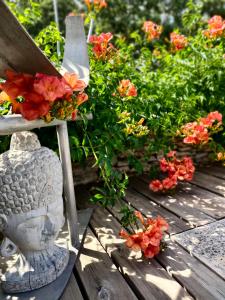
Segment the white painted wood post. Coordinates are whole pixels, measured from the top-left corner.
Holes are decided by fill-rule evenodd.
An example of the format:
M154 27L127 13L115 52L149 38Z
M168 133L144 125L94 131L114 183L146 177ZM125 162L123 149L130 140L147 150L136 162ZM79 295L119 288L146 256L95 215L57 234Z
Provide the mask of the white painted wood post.
M71 239L71 245L76 248L79 244L78 225L78 221L75 195L73 178L71 158L70 152L69 139L68 134L67 123L65 123L56 127L61 161L62 163L64 187L64 196L66 203L66 211L68 226L69 231Z
M58 30L60 30L59 22L58 11L58 5L57 0L53 0L54 16L56 25L57 25ZM61 42L57 41L57 54L59 58L61 55L60 43Z
M91 35L92 35L94 27L94 20L95 19L91 18L90 23L88 35L87 39L87 43L89 43Z
M87 85L89 81L89 61L87 49L87 46L82 17L78 16L66 16L66 33L65 46L64 57L62 67L62 73L66 71L69 72L74 72L79 75L80 79L84 80ZM66 122L64 124L57 126L58 143L60 151L60 155L63 167L64 183L64 193L66 201L66 208L67 214L68 226L70 233L72 246L76 247L79 242L78 231L78 222L73 177L71 159L69 143L68 131Z

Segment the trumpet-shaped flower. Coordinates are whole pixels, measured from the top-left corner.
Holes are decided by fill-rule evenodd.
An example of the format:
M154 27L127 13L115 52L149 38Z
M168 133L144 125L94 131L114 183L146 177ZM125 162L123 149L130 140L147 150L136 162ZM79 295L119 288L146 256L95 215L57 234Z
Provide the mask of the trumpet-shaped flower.
M20 111L23 117L29 121L37 119L46 115L47 115L50 109L50 107L49 102L45 101L42 102L37 104L36 103L32 103L26 102L20 104Z
M173 31L170 35L170 41L174 50L177 51L184 49L188 44L188 40L187 39L184 35L178 34L174 32Z
M162 181L157 179L150 182L149 186L150 190L154 191L155 192L165 192L174 189L177 185L179 180L180 181L191 181L193 177L195 170L192 159L191 158L186 156L182 159L177 159L175 151L170 151L167 155L167 156L162 158L160 161L160 168L163 173L167 172L168 176L164 179Z
M148 218L145 220L143 216L139 211L135 211L134 214L140 221L142 225L143 229L136 232L132 234L127 233L124 229L120 231L120 236L126 240L126 246L134 251L142 251L142 252L146 258L152 258L160 252L160 247L165 231L168 230L168 224L165 219L159 216L156 218Z
M209 38L216 38L220 37L224 35L225 26L225 22L221 16L216 15L209 19L208 22L208 29L204 31L203 32L204 35Z
M117 89L119 93L120 96L123 97L136 97L137 95L137 90L134 84L128 79L126 80L121 80Z
M155 39L159 39L160 36L162 32L162 26L158 25L155 23L151 21L145 21L143 25L143 30L147 35L148 42L149 41L151 41Z
M210 112L205 118L201 118L197 121L185 124L185 125L181 127L180 133L184 136L183 142L187 144L196 144L194 145L204 144L208 143L211 133L212 131L212 133L220 129L222 124L222 114L221 114L217 111L213 112Z
M46 101L53 102L57 99L62 97L65 95L66 91L65 85L62 82L59 78L55 76L51 76L43 74L38 73L36 76L34 84L34 91L43 96Z
M113 36L110 32L108 33L101 33L99 36L95 35L91 36L89 41L92 45L93 43L93 52L95 55L97 59L101 59L105 60L105 59L109 58L112 52L115 48L114 47L110 42L109 44L110 40L114 37Z

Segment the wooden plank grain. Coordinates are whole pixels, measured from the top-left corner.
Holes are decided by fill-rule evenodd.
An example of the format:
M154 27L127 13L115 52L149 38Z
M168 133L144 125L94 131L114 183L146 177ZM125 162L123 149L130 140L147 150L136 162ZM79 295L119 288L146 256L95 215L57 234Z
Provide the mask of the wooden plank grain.
M140 299L162 300L169 299L193 299L184 290L182 286L171 277L154 259L150 260L144 259L138 254L130 252L124 244L124 240L120 239L118 234L121 228L121 226L117 220L106 210L100 208L96 209L91 221L91 225L101 244L127 279L130 285ZM125 300L127 298L120 298Z
M168 242L168 246L166 250L157 256L157 260L168 270L173 277L185 287L187 291L197 299L204 300L221 300L225 299L225 285L224 280L217 275L204 265L197 259L193 257L187 252L174 242Z
M72 274L67 286L60 300L83 300L83 297L80 290L74 275Z
M178 191L178 195L182 195L186 200L187 205L188 205L194 209L196 209L196 208L210 216L216 219L219 219L225 217L225 197L223 197L209 191L194 185L192 185L188 183L181 183L180 188Z
M222 196L225 197L225 180L211 175L202 173L203 172L196 171L193 179L190 183L196 185L212 192Z
M26 31L20 24L8 8L4 1L0 0L0 16L1 14L0 23L1 32L0 37L0 77L5 78L5 70L10 69L19 72L23 72L31 74L34 74L38 72L47 74L52 75L60 75L54 66L50 62L36 45L32 39Z
M132 291L127 283L102 247L98 240L96 238L90 228L87 232L87 234L83 248L80 256L76 263L76 269L79 276L84 287L88 297L92 300L101 300L122 299L137 300L137 298Z
M188 205L187 199L181 195L176 194L172 195L168 195L158 194L150 191L147 184L141 180L137 178L130 179L131 187L136 191L142 194L159 205L170 211L189 223L194 226L198 226L207 224L214 221L216 220L203 212L197 209L194 209Z
M169 228L168 233L170 234L174 234L182 232L191 228L192 228L192 226L175 215L157 204L151 201L147 198L139 193L129 188L126 192L125 200L120 203L116 202L115 206L113 208L109 207L108 208L109 212L110 211L119 221L121 217L120 208L121 210L121 205L129 205L135 209L136 210L140 211L144 216L149 217L155 217L159 215L165 218L169 224Z
M208 174L222 179L225 179L225 166L217 164L209 166L203 168L203 167L197 170L200 171L202 173Z
M176 191L176 197L180 199L178 200L191 208L199 210L208 215L216 219L221 219L219 218L225 217L225 198L207 190L202 187L199 187L194 184L192 184L185 182L180 182L178 187ZM143 177L142 175L142 180L147 183L149 182L148 176L144 175Z
M169 233L172 234L180 232L187 230L191 228L190 224L189 224L178 217L174 214L165 209L159 205L151 201L149 201L149 199L133 190L128 189L126 193L126 201L130 203L133 207L142 212L145 216L150 217L155 217L159 215L165 218L169 224L170 228L169 229Z

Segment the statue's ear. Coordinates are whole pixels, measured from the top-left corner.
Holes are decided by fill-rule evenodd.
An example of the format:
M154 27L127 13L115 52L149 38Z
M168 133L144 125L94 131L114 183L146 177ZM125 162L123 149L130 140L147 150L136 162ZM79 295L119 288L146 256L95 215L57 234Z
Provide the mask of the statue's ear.
M0 215L0 231L4 231L7 226L7 217L5 215L1 214Z

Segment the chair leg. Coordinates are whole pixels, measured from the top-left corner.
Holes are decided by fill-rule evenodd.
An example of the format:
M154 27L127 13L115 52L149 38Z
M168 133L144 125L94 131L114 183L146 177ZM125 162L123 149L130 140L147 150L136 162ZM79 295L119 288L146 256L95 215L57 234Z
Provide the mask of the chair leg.
M73 177L71 159L68 133L67 124L66 122L61 125L56 126L60 155L62 166L63 172L64 190L64 194L66 202L66 213L69 231L71 239L71 246L76 248L79 244L78 221L75 195Z

